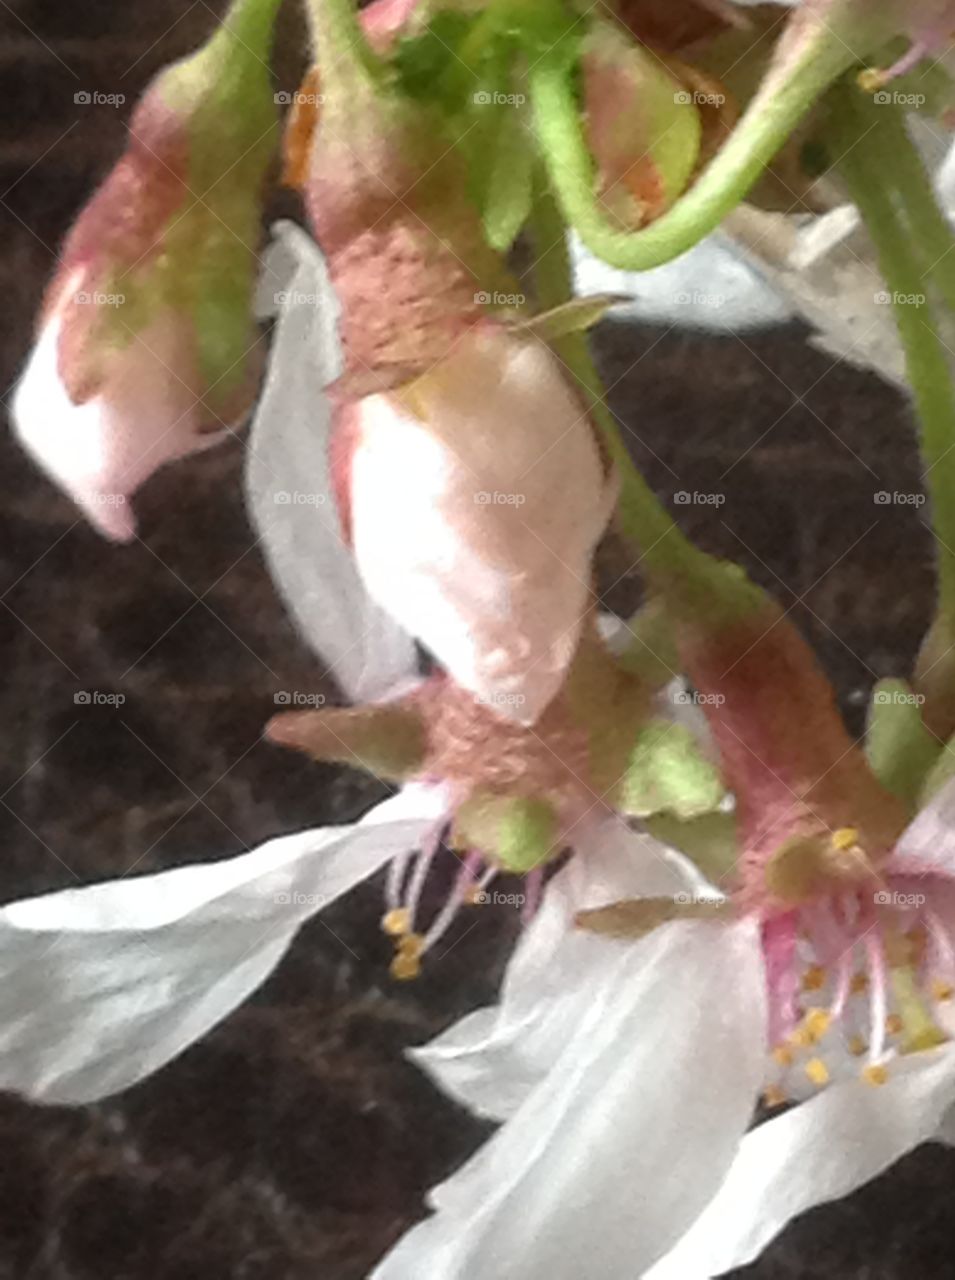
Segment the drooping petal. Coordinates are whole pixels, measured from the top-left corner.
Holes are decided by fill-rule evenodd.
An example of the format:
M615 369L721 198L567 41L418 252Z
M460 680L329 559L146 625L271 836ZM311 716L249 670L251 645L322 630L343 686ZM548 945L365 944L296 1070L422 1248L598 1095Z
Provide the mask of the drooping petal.
M497 1006L477 1010L422 1047L411 1050L409 1055L450 1096L479 1115L502 1121L513 1115L552 1067L555 1057L581 1032L587 1010L604 986L612 988L622 953L620 944L574 926L577 911L636 896L669 896L698 890L700 883L684 860L647 836L632 832L617 818L604 821L593 836L547 886L541 906L510 960ZM635 945L647 950L649 938Z
M159 314L139 333L127 335L123 351L115 355L95 396L75 404L61 377L58 352L65 308L89 307L83 290L70 284L63 299L46 320L14 395L12 417L16 436L38 464L74 501L104 536L123 543L134 538L136 526L129 499L136 490L160 466L221 441L228 431L204 419L189 333L179 316L169 310Z
M644 1280L705 1280L752 1261L788 1222L811 1207L840 1198L871 1179L915 1146L936 1136L941 1121L955 1094L955 1051L949 1047L903 1058L892 1065L888 1083L876 1089L857 1079L828 1087L825 1091L747 1135L717 1195L677 1246L648 1273Z
M433 652L459 685L524 723L534 723L559 689L579 638L583 616L592 603L591 559L611 511L612 490L606 482L591 425L547 347L489 324L477 326L430 372L396 393L368 395L355 406L350 496L355 553L370 593Z
M559 1280L610 1280L639 1275L671 1247L719 1187L749 1121L761 1074L765 1025L762 971L755 928L748 921L729 927L680 922L654 933L650 950L622 947L614 993L594 1001L585 1018L586 1034L579 1035L515 1115L455 1176L432 1193L437 1214L408 1234L373 1274L377 1280L405 1280L409 1276L440 1276L442 1280L534 1280L543 1275Z
M336 328L338 309L320 250L305 232L288 222L277 228L280 245L260 288L260 306L268 307L270 278L275 282L270 293L280 312L266 385L251 427L246 480L251 518L262 538L270 571L286 604L305 637L327 663L337 681L352 700L364 701L382 697L411 677L417 668L413 640L367 594L351 553L343 539L330 473L329 448L331 409L322 389L340 373L341 357ZM290 259L296 263L290 278L286 278Z
M142 1079L193 1043L248 996L274 970L302 923L399 853L412 848L442 815L445 801L440 789L415 787L376 807L357 824L309 831L275 839L239 857L22 900L0 910L0 1086L43 1102L79 1104L112 1094Z

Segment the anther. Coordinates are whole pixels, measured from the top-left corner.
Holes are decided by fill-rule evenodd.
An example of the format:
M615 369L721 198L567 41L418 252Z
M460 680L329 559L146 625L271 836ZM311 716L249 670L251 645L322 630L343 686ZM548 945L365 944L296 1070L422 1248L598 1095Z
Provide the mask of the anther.
M777 1085L770 1085L765 1088L762 1095L764 1105L772 1108L784 1105L788 1100L787 1096L783 1090Z
M407 907L397 907L388 911L383 917L381 923L382 930L389 936L397 938L410 934L412 926L411 913Z
M869 979L867 974L863 972L859 972L854 975L850 984L850 994L857 995L865 993L868 989L869 983Z
M390 966L390 971L393 978L402 981L410 980L418 977L421 971L421 958L424 947L424 940L422 936L417 934L408 934L400 939L397 945L397 952Z
M850 1053L854 1056L859 1057L863 1055L867 1052L868 1047L863 1037L855 1033L849 1038L848 1045Z
M809 968L805 973L802 980L802 987L803 991L808 992L820 990L824 986L826 979L826 971L822 966L814 965Z
M876 1087L884 1085L888 1079L888 1069L882 1064L870 1064L864 1068L861 1074L863 1080L868 1084Z
M900 1014L894 1013L888 1016L886 1020L886 1033L889 1035L898 1035L903 1029L904 1024Z
M826 1065L821 1058L816 1057L809 1060L806 1064L804 1069L807 1076L812 1083L818 1086L826 1085L830 1078L829 1071Z
M933 979L931 986L932 996L938 1002L946 1002L952 999L955 990L950 984L939 979Z

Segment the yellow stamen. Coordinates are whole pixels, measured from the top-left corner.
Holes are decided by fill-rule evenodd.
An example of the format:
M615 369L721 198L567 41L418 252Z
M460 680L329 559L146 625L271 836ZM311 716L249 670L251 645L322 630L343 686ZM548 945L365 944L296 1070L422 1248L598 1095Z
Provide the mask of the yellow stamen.
M946 1002L952 999L955 990L950 984L939 979L934 979L931 985L932 996L938 1002Z
M856 1034L851 1036L848 1042L848 1046L851 1054L858 1057L866 1053L868 1047L862 1036Z
M886 81L884 69L868 68L859 72L856 79L858 86L864 92L873 93L879 90Z
M832 1019L828 1011L818 1008L813 1008L808 1011L803 1021L803 1026L809 1038L809 1043L814 1044L821 1040L829 1029Z
M478 885L472 883L461 893L461 899L464 904L472 906L480 905L485 900L482 896L482 891Z
M822 966L814 965L809 968L803 976L802 983L802 988L804 992L816 991L822 988L826 980L826 971Z
M402 981L410 980L418 977L421 971L421 957L423 953L424 939L420 934L408 934L399 940L397 946L397 952L391 964L390 971L393 978Z
M830 1080L829 1071L822 1059L817 1057L809 1060L805 1066L805 1073L811 1082L819 1086L825 1085Z
M783 1105L788 1101L787 1096L779 1086L772 1085L765 1088L762 1096L764 1104L768 1107L777 1107Z
M410 934L412 925L411 914L407 907L398 907L390 910L382 917L381 928L386 934L392 937L399 937Z
M863 1080L868 1084L875 1087L884 1085L888 1079L888 1070L883 1064L871 1064L864 1068L861 1074Z
M903 1029L903 1020L899 1014L894 1013L887 1016L885 1026L887 1034L891 1036L899 1034Z
M857 829L852 827L844 827L836 830L831 837L831 843L834 848L840 851L847 851L858 845L859 839L859 833Z
M850 984L850 994L857 995L865 993L868 989L869 983L869 979L867 974L863 972L859 972L854 975Z

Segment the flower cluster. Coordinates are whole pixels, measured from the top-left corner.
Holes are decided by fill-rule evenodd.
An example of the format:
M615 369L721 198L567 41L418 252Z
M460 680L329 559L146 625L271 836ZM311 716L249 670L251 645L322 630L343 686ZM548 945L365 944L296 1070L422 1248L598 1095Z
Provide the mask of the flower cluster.
M299 93L274 95L267 67L277 0L237 0L208 45L155 80L130 120L128 149L70 231L13 408L22 443L108 538L137 537L127 498L159 467L218 441L249 417L247 506L286 606L341 690L345 705L283 711L265 729L275 746L361 769L391 785L393 795L352 824L286 835L236 857L17 902L0 909L0 1086L46 1102L84 1104L151 1074L228 1014L275 969L302 924L358 883L383 871L382 928L394 942L393 979L414 979L452 923L502 875L521 876L524 929L495 1006L478 1010L412 1055L445 1092L501 1128L431 1199L433 1211L377 1268L380 1278L707 1277L747 1262L798 1212L848 1191L942 1128L955 1098L955 781L955 392L939 332L955 304L955 253L904 115L915 101L945 122L952 84L940 59L954 18L951 4L808 0L779 7L703 2L586 5L573 0L376 0L357 14L350 0L308 0L315 60ZM888 289L921 429L939 550L939 608L912 679L876 691L864 744L848 737L827 678L785 614L736 567L712 559L686 538L631 462L588 352L587 330L620 300L572 293L568 244L630 274L672 262L750 201L752 214L788 188L816 233L831 224L837 173L865 222ZM628 622L601 613L596 551L609 530L633 543L648 603ZM285 103L284 180L301 194L302 222L277 225L256 286L265 181L279 148L275 105ZM424 893L439 862L456 867L443 903ZM274 322L264 374L257 318Z

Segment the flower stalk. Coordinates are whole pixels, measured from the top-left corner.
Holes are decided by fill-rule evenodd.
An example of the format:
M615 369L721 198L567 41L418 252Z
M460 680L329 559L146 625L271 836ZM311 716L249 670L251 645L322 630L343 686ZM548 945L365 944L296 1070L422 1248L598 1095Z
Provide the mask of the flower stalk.
M776 61L730 138L700 177L669 211L636 233L623 231L609 221L596 194L593 162L582 132L579 109L565 51L559 49L539 61L528 74L537 131L552 183L566 220L574 226L590 250L617 268L633 271L652 269L680 255L712 231L745 196L762 171L824 91L856 60L857 54L827 23L806 17L799 24L792 23L781 40Z
M838 164L869 231L893 307L915 405L938 556L937 613L920 656L918 680L927 696L926 720L943 738L955 731L955 520L955 391L947 349L940 336L934 285L949 311L955 303L955 241L935 201L931 188L903 125L887 107L868 107L861 93L845 85L834 96L830 132L839 153Z

